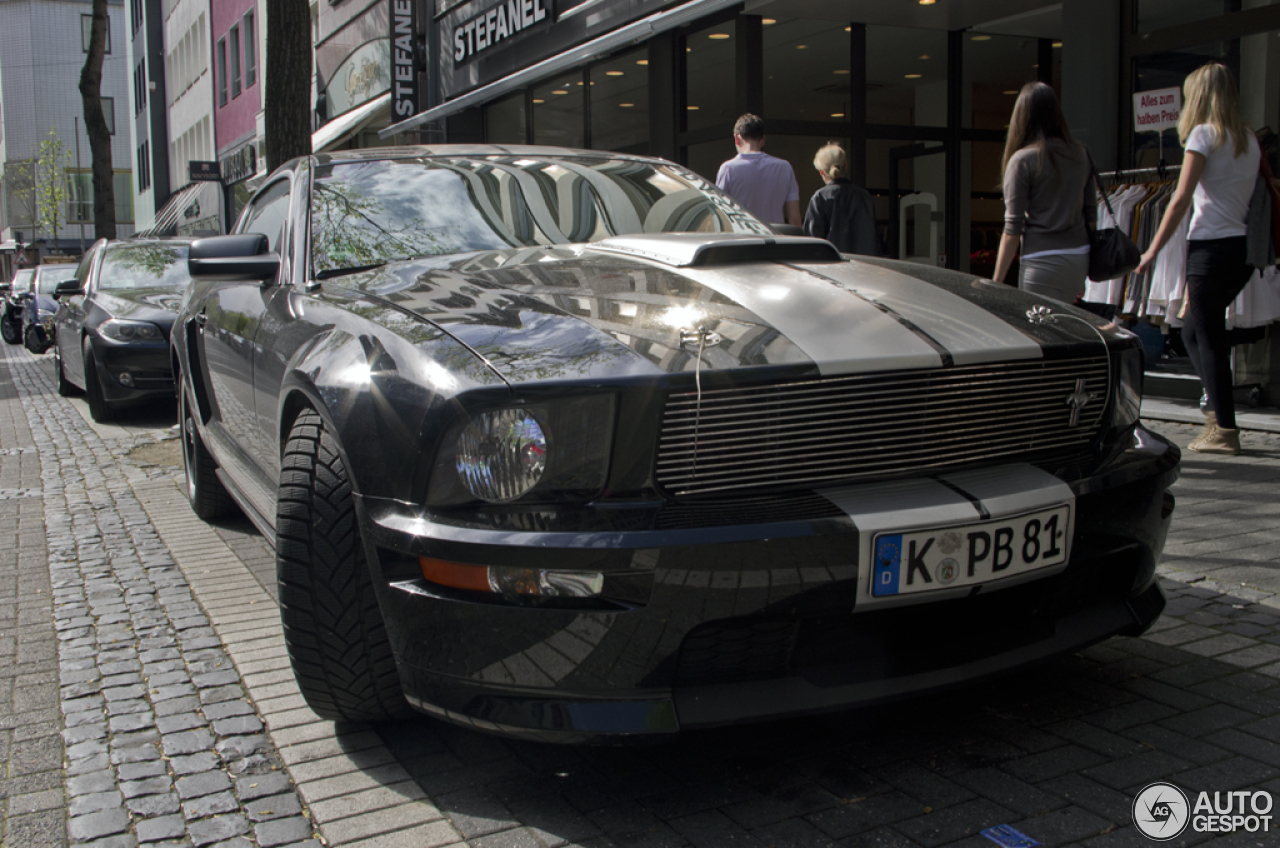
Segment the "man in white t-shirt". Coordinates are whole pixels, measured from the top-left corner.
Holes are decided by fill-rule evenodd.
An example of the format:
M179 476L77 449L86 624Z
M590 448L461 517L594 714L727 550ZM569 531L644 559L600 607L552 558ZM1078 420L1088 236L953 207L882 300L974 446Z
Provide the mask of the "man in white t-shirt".
M799 189L792 167L788 162L763 152L765 141L764 121L758 116L748 113L738 118L734 128L734 142L739 155L723 163L719 170L716 185L758 218L767 223L784 223L799 227L802 223L799 200Z

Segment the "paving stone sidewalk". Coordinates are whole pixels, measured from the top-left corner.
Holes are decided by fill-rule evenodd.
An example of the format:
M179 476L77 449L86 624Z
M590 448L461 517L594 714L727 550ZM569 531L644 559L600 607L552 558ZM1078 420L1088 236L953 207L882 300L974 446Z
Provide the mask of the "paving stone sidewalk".
M61 716L46 722L55 734L59 824L65 808L65 830L60 841L50 834L43 844L90 844L113 848L142 844L254 846L313 844L313 828L221 642L136 497L134 487L156 478L173 485L174 470L126 461L129 452L154 440L154 435L104 441L70 404L56 395L44 367L23 349L7 348L6 363L38 453L47 549L46 575L52 586L52 625L56 632L56 664L51 682L61 684ZM36 845L9 829L5 846Z

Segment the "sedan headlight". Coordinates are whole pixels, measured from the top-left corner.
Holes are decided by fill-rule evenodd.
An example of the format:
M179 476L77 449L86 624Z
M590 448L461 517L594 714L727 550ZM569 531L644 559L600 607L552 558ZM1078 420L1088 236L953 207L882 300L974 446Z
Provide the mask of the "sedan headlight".
M1124 431L1133 426L1139 420L1142 396L1143 370L1143 352L1141 348L1133 348L1122 351L1119 357L1111 426L1113 430Z
M110 319L99 325L99 331L105 336L114 340L123 342L136 341L162 341L164 336L163 330L158 326L149 322L118 319Z
M613 431L613 396L599 396L473 412L448 431L432 471L427 500L437 506L474 502L509 503L518 500L589 500L604 487Z

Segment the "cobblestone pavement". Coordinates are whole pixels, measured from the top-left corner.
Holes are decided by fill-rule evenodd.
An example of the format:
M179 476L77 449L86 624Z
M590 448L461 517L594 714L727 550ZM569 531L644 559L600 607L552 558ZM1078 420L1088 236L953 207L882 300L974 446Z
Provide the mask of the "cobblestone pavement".
M150 745L173 787L146 797L182 799L175 763L202 756L206 775L224 774L224 812L181 818L187 841L201 821L254 821L254 802L235 792L239 759L218 757L225 739L249 739L275 787L308 815L320 840L335 846L703 846L993 846L979 830L1008 823L1045 845L1148 845L1129 820L1134 793L1152 780L1169 780L1190 793L1260 788L1280 794L1280 537L1280 435L1246 433L1242 458L1187 456L1162 576L1171 603L1161 621L1143 638L1118 638L1032 670L936 697L816 719L685 735L674 743L635 748L571 748L500 740L423 719L372 728L320 721L302 704L288 669L274 606L273 559L269 546L243 520L211 527L195 519L175 483L174 465L140 466L126 451L164 429L99 443L78 408L52 395L25 352L10 349L10 365L27 408L42 465L61 651L92 647L99 677L62 681L69 734L78 715L95 713L96 748L67 735L67 763L92 763L86 774L115 775L107 794L130 783L116 752ZM17 755L22 717L40 707L18 709L16 689L3 689L0 750L7 758L8 833L55 832L66 821L52 761L63 754L56 726L35 737L57 753L30 768ZM17 572L23 588L14 602L7 554L0 596L0 657L33 645L13 675L31 675L33 698L53 662L51 643L50 607L27 589L40 586L38 569ZM0 528L39 514L34 497L5 500L10 489L35 486L33 456L7 452L27 444L6 417L0 424L0 506ZM139 663L122 674L182 674L177 665L154 668L153 649L179 652L187 677L147 682L137 698L78 691L75 685L93 679L104 690L134 686L101 667L134 642ZM113 703L146 703L160 739L111 726ZM189 739L193 753L165 750L166 738L198 729L158 726L170 700L206 735ZM1224 836L1188 832L1171 844L1276 845L1271 833ZM1159 424L1155 428L1184 445L1195 430L1187 425ZM121 577L100 600L96 587L108 562ZM238 704L233 734L217 718L220 703ZM75 807L77 774L67 781L72 827L88 810ZM0 375L0 414L26 424L12 408ZM54 783L15 784L18 767ZM77 619L96 615L96 644ZM127 538L133 554L102 554ZM204 692L224 691L235 697L218 702ZM18 529L18 562L29 538ZM240 680L215 664L225 656Z

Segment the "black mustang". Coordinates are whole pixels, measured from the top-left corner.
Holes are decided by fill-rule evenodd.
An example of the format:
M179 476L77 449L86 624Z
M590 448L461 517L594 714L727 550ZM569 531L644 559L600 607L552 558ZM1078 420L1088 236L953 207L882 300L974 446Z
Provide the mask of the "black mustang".
M648 734L844 708L970 682L1151 625L1165 604L1153 574L1168 530L1179 451L1138 424L1142 354L1136 337L1085 313L959 273L894 261L842 256L826 241L778 236L696 175L665 161L580 150L449 146L317 155L282 166L251 200L232 235L193 242L189 263L194 283L172 330L189 497L206 519L238 504L276 545L284 627L294 671L308 703L325 718L382 719L416 709L478 729L563 740L613 734Z
M64 397L84 390L92 419L99 422L112 421L119 408L154 398L174 395L175 385L168 354L168 338L183 292L190 282L186 265L188 242L175 240L99 241L91 248L75 272L75 279L60 283L55 291L60 301L54 318L57 389Z

